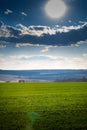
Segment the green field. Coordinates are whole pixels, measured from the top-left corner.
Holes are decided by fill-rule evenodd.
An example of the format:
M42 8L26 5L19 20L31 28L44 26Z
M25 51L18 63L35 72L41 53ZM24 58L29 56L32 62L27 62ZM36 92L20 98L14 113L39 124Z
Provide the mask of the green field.
M77 83L72 82L68 83L69 82L65 82L63 83L0 83L0 130L87 130L87 83L85 82L75 82Z

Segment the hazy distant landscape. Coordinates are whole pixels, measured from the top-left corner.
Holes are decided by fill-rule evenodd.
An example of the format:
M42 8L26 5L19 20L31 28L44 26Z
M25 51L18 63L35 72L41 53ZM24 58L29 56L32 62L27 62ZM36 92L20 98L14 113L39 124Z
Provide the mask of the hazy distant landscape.
M0 70L0 81L11 82L17 82L22 81L29 82L34 81L32 82L37 81L42 81L47 82L45 81L49 82L52 81L50 82L56 81L54 82L61 81L87 81L87 70Z

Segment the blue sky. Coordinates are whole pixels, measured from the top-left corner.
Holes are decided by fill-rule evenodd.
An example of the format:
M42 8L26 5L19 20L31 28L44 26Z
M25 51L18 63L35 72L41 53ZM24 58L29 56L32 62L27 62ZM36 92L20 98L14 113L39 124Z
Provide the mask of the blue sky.
M1 0L0 3L0 69L87 69L87 6L87 0L34 0Z

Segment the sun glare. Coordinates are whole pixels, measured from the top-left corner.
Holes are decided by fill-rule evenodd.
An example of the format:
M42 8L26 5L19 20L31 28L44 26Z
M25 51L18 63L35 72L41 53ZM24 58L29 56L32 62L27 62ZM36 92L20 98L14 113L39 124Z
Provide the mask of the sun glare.
M62 17L62 15L63 17L66 12L67 8L67 7L63 0L49 0L45 7L46 14L50 17L54 19L58 19Z

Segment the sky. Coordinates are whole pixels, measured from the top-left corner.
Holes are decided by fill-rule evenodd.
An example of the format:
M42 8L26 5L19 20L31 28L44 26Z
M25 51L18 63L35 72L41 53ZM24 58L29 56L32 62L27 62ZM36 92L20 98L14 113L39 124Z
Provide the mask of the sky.
M44 69L87 69L87 0L0 0L0 69L11 70L23 70Z

